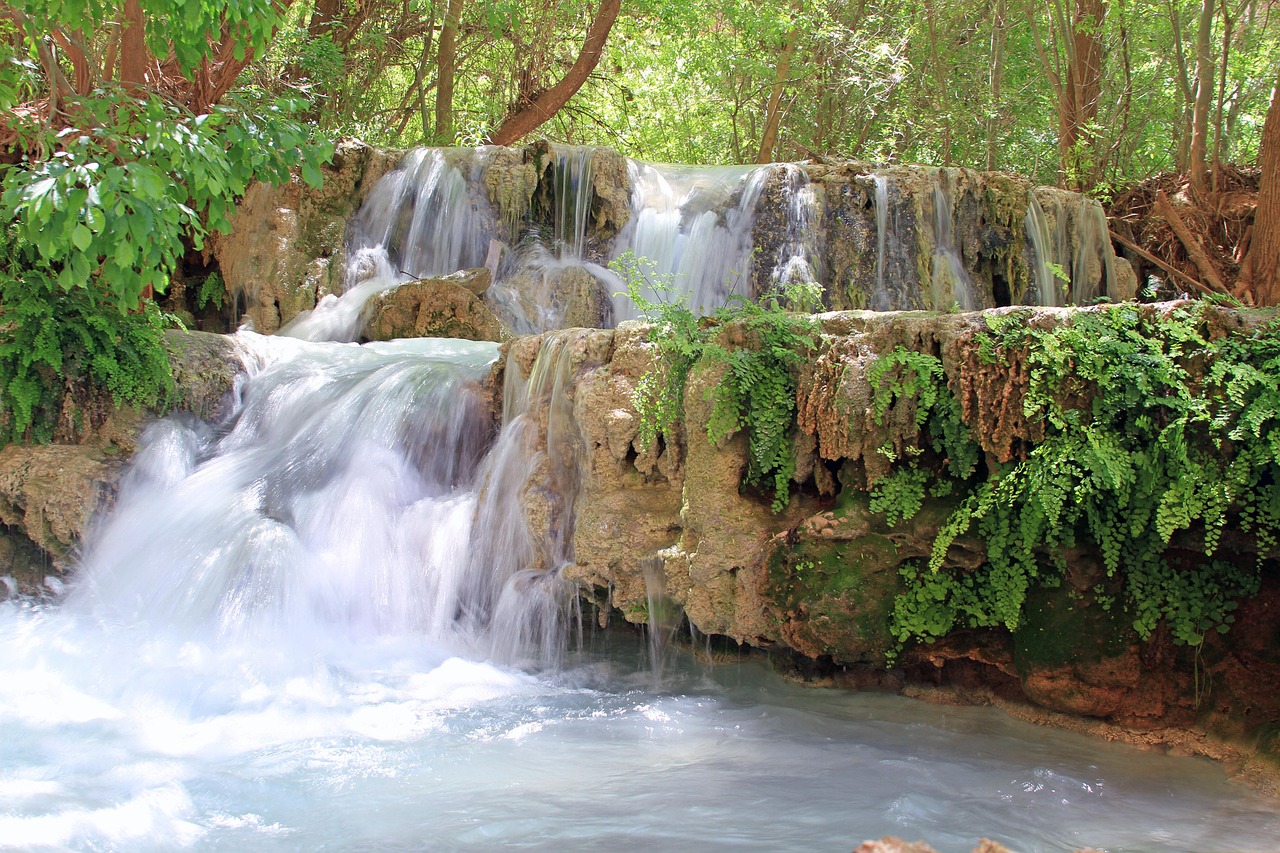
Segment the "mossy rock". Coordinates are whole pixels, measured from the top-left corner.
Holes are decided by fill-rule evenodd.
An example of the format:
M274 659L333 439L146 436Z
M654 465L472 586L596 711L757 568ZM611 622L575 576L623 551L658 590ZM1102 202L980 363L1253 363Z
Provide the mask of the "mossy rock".
M1138 640L1131 623L1118 601L1106 610L1099 602L1064 582L1055 588L1038 587L1028 592L1022 611L1022 617L1018 630L1013 633L1015 666L1024 674L1034 669L1086 664L1122 655Z
M871 534L851 540L835 541L808 539L794 544L779 542L768 560L765 594L780 614L779 634L792 649L810 657L829 656L837 663L883 663L894 642L888 626L895 596L902 591L897 570L900 559L897 546L886 536Z

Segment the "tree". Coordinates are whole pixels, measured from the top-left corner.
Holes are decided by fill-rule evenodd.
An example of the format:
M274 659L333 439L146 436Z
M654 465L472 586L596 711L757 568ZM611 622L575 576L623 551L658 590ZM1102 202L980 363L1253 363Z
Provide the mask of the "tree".
M218 4L155 0L127 0L118 6L27 0L3 6L13 42L29 61L0 65L0 138L7 148L0 208L0 436L47 435L62 385L74 381L109 390L118 403L155 400L167 376L156 307L145 297L163 291L188 248L200 249L209 230L226 229L233 204L252 180L286 181L298 163L307 182L319 186L319 163L329 155L331 144L310 142L308 131L289 117L290 104L222 104L236 75L274 33L280 9L251 0Z
M621 0L602 0L592 21L577 60L561 80L547 89L521 93L520 99L495 131L488 137L491 143L497 145L510 145L527 135L554 116L584 84L601 59L609 33L620 11Z
M1257 306L1280 306L1280 79L1276 80L1265 120L1259 157L1260 175L1258 200L1250 249L1244 264L1236 290L1238 296L1249 296Z

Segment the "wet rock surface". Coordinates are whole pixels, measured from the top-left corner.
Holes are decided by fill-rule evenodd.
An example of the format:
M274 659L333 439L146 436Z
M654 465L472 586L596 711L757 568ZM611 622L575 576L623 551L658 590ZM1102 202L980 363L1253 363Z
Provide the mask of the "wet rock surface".
M364 335L368 340L379 341L416 337L437 337L498 342L510 336L477 294L477 289L482 295L488 288L488 271L483 269L466 275L414 281L375 297L366 305L367 320L364 327Z

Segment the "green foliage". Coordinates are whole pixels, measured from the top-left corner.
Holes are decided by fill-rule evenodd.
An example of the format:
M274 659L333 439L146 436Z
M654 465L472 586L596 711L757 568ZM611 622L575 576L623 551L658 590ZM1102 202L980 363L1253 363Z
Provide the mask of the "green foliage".
M66 393L75 389L106 392L115 405L153 406L166 404L173 391L173 381L162 337L165 318L151 301L134 313L120 313L100 288L78 288L65 292L56 280L36 267L16 272L13 257L3 257L0 266L0 412L0 442L21 440L50 441ZM21 251L10 233L9 254ZM80 395L79 403L93 404Z
M91 129L60 132L55 153L46 159L2 168L4 191L0 198L0 224L12 225L15 240L36 250L22 261L52 277L63 291L92 286L106 288L122 311L135 307L148 286L162 293L187 244L200 249L209 230L227 230L234 202L251 180L286 181L293 165L300 165L303 178L314 187L320 184L319 164L332 153L330 143L309 143L309 131L285 116L287 104L256 113L223 106L205 116L192 116L156 98L116 104L104 99L84 103L84 109L96 108Z
M912 465L896 469L887 477L878 482L871 490L869 507L872 512L885 513L887 523L891 528L903 520L908 520L916 514L922 506L925 495L925 488L930 473Z
M225 284L222 277L219 273L215 272L207 276L201 283L196 294L195 302L197 310L202 310L207 306L220 307L226 295Z
M1083 539L1099 548L1108 576L1122 575L1127 607L1139 636L1146 637L1164 620L1176 642L1198 646L1206 632L1228 628L1237 599L1257 591L1258 566L1214 558L1229 524L1253 535L1260 561L1275 550L1280 499L1280 326L1275 321L1250 334L1216 331L1211 306L1197 304L1161 317L1130 304L1077 313L1069 324L1039 330L1007 318L990 323L978 353L983 361L1021 352L1031 378L1022 413L1045 424L1045 438L1026 455L966 483L963 501L938 534L928 566L908 572L908 591L897 603L893 627L900 640L936 638L954 625L1018 627L1023 602L1030 587L1056 583L1061 576L1063 552ZM978 572L945 572L946 552L957 537L973 532L986 542L988 561ZM924 400L924 370L916 369L916 393ZM895 364L920 362L896 355Z
M684 392L690 371L698 364L721 367L723 376L711 392L712 412L706 429L709 440L719 444L745 429L748 439L748 465L743 482L773 491L772 509L779 513L788 503L795 460L791 434L796 412L796 371L817 340L817 327L810 318L785 312L783 304L803 304L813 296L809 283L789 287L756 301L735 299L715 314L711 322L700 322L682 299L671 299L672 281L654 275L650 265L628 252L611 265L623 277L627 294L651 324L649 340L658 348L654 366L638 383L633 401L641 418L639 440L645 448L660 436L669 437L683 413ZM745 345L726 345L723 330L730 326L746 340ZM644 297L646 290L660 295L657 301Z
M980 448L963 420L962 411L947 385L941 361L933 355L911 351L900 346L876 360L868 370L868 381L873 391L872 412L877 422L883 425L890 408L896 405L913 406L912 419L919 432L912 440L922 440L941 462L936 473L920 467L924 447L917 444L904 444L901 454L895 451L891 442L879 451L891 461L904 463L872 485L870 509L886 514L886 523L891 527L914 516L922 506L927 484L932 481L929 491L935 498L949 494L972 475L978 464Z
M626 294L650 323L648 338L657 350L652 369L641 378L635 390L633 402L640 416L638 439L641 447L647 448L660 438L670 444L683 415L684 394L689 372L701 354L705 334L685 299L674 295L674 277L657 274L651 261L637 257L631 252L626 252L609 266L623 278ZM646 291L657 296L653 301L645 296Z

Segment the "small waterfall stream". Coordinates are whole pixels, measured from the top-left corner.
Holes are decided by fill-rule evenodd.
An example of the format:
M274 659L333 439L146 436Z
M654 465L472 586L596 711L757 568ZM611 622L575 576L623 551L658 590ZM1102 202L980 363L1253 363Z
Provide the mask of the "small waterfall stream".
M937 309L943 309L952 305L963 311L972 311L980 306L971 280L952 237L953 203L940 179L933 190L935 248L932 269L932 281L934 304Z

